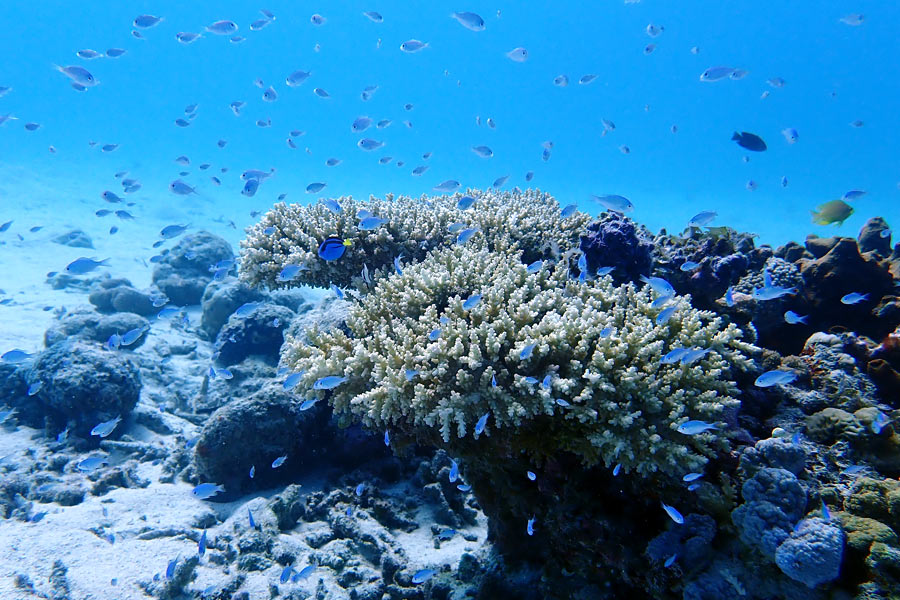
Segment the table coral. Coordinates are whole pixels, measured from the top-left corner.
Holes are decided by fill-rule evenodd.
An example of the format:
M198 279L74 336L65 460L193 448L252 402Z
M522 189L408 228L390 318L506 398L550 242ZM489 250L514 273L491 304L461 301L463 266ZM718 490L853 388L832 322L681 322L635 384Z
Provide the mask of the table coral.
M535 190L502 192L470 190L466 193L477 200L463 211L457 206L463 195L414 198L389 194L383 199L372 198L363 202L344 197L308 206L277 204L252 227L241 244L241 278L251 284L273 287L303 284L321 287L368 287L361 273L364 266L372 278L379 271L394 272L393 260L399 256L401 265L422 260L429 251L456 243L458 231L464 227L481 229L466 244L496 251L523 251L523 259L529 263L541 259L558 258L577 247L580 234L591 217L578 211L566 218L562 218L558 202L551 195ZM350 245L339 260L326 262L316 255L320 243L332 235L349 241ZM372 230L360 229L361 210L387 221ZM286 265L297 265L304 269L289 282L278 282L277 277ZM341 209L335 213L333 202Z
M715 431L694 435L681 434L676 427L691 419L720 423L737 404L731 370L749 368L754 347L740 340L740 331L708 312L692 309L685 297L672 300L677 309L668 321L657 326L650 288L615 287L609 277L583 283L572 280L563 266L529 273L518 254L490 252L478 247L456 246L432 252L425 260L383 280L353 308L347 322L350 332L308 333L309 343L288 339L282 353L282 364L303 375L308 397L328 397L338 413L351 414L374 430L398 429L438 445L470 444L476 421L489 414L484 435L518 443L542 454L566 450L581 456L586 464L622 465L625 470L644 474L660 471L677 476L702 467L707 458L728 447L727 438ZM691 365L660 365L661 356L678 347L709 349L709 353ZM313 390L314 381L334 374L348 379L331 391ZM463 301L480 293L481 303L467 311Z

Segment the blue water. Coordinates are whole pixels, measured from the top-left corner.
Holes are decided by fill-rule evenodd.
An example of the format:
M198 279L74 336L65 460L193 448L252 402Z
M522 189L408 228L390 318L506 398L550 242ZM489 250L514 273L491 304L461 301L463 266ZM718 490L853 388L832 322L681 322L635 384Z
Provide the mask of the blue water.
M854 188L869 192L838 232L853 236L868 217L879 215L899 224L896 158L900 117L896 109L900 6L887 2L760 3L756 1L624 2L378 2L302 3L272 0L265 5L278 19L262 31L248 31L261 6L242 2L10 2L4 3L1 85L14 88L0 100L0 113L19 117L0 128L0 214L26 211L31 204L79 208L72 225L98 229L94 210L110 207L99 198L102 190L122 191L113 173L126 170L144 186L128 198L139 221L122 226L154 229L164 222L230 220L240 229L254 221L249 212L266 208L285 192L287 201L308 202L325 195L422 194L448 178L482 189L504 174L510 176L505 187L527 187L525 172L534 171L533 185L591 212L600 211L590 194L622 194L635 202L634 218L654 229L680 230L690 216L704 209L719 212L716 224L757 232L765 243L779 244L811 233L830 234L836 229L811 224L809 210ZM53 65L83 65L101 82L83 93L74 90ZM240 171L275 167L277 172L252 199L241 195ZM745 79L701 83L699 74L716 64L748 69ZM247 40L239 45L203 30L217 19L234 19ZM759 134L770 147L765 153L748 153L729 140L735 129ZM479 12L487 22L485 31L470 32L449 16L454 9ZM349 125L359 115L394 120L388 128L354 135ZM102 52L113 46L128 50L120 59L79 60L74 53L86 47ZM163 16L165 21L134 39L132 21L141 12ZM183 168L198 196L176 197L167 188ZM287 88L284 77L299 68L313 73L301 87ZM191 103L199 105L196 119L184 129L173 123ZM402 53L398 45L413 37L430 45L417 54ZM386 142L382 150L365 153L355 145L362 136ZM526 63L511 62L504 54L519 45L529 51ZM277 89L278 101L265 103L256 78ZM848 13L865 13L865 23L855 28L838 21ZM175 42L177 31L204 33L191 46ZM482 159L470 150L478 144L492 147L494 158ZM796 127L800 140L790 146L779 131ZM305 131L293 150L285 143L292 128ZM649 22L666 28L656 40L644 33ZM385 22L373 23L361 14L366 10L379 10ZM304 193L310 182L328 183L319 195ZM540 160L545 140L555 144L549 162ZM231 114L230 101L247 102L240 117ZM776 90L765 83L768 78L783 77L787 85ZM359 94L369 85L380 86L368 103ZM424 163L431 167L422 177L411 177L411 169ZM614 121L616 129L603 137L602 117ZM553 86L554 76L568 74L569 87ZM588 86L576 82L588 72L600 76ZM321 27L309 22L314 11L328 19ZM190 168L174 164L180 154L191 158ZM315 86L328 90L329 100L312 94ZM120 144L115 152L101 153L103 143ZM35 133L24 130L26 121L42 124ZM331 156L344 161L334 168L324 164ZM273 126L258 128L255 120L269 118ZM751 179L759 184L756 192L745 189ZM121 253L134 251L122 237ZM210 183L210 175L221 177L220 188ZM484 123L489 116L497 123L492 131Z

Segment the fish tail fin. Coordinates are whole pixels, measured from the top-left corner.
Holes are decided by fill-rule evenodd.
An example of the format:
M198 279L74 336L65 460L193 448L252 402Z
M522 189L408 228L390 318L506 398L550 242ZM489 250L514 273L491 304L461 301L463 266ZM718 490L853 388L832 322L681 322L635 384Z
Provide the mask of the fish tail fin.
M740 140L741 138L740 134L738 132L734 132L731 139L733 141Z
M112 259L108 257L100 261L99 261L98 265L109 266L109 261Z

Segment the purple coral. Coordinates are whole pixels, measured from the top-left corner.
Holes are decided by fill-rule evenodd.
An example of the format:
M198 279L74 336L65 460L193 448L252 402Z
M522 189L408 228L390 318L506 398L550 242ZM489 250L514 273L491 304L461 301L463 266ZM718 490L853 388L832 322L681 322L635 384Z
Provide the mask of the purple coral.
M652 253L654 246L652 238L648 231L620 213L611 211L606 213L587 227L588 233L581 236L580 247L586 259L589 274L594 274L600 267L615 267L612 276L617 280L636 280L641 275L650 273L652 266Z

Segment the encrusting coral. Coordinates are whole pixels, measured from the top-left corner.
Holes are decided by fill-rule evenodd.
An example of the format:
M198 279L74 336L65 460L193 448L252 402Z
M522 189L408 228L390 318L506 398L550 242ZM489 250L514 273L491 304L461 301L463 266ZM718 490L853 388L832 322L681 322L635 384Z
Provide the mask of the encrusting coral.
M652 292L629 285L614 287L609 277L581 282L571 279L564 263L530 273L517 252L494 252L472 243L433 251L421 262L383 279L352 308L347 324L350 332L307 332L309 343L289 338L282 350L282 363L303 375L308 397L327 397L338 413L349 413L376 430L398 430L424 441L453 448L470 442L478 419L489 414L484 434L534 453L573 452L587 464L622 465L623 469L644 474L661 471L678 477L705 464L707 458L729 446L726 438L714 431L690 436L676 430L689 419L720 423L738 403L730 369L749 369L754 346L741 341L739 328L724 323L712 313L692 309L686 297L671 300L676 309L667 322L655 324L661 308L651 307ZM660 364L661 359L670 349L705 348L710 352L692 364ZM347 378L333 390L314 390L314 382L333 375ZM472 307L472 295L482 296Z
M277 204L254 226L249 229L246 239L241 242L241 278L252 285L283 286L277 277L284 267L294 264L302 269L290 283L326 287L333 284L339 287L362 287L362 270L366 269L372 278L380 270L393 271L395 257L402 264L421 261L430 250L455 243L458 233L465 228L479 228L472 241L480 239L492 251L523 251L523 259L530 263L538 259L556 258L578 246L580 234L590 220L589 215L577 211L563 219L558 202L551 195L535 190L505 192L469 190L466 195L475 200L468 208L460 209L460 201L465 195L414 198L388 195L383 199L371 198L365 203L346 197L306 206ZM332 236L347 240L351 244L339 260L327 262L319 258L317 254L320 243ZM360 221L370 215L386 221L370 230L360 229Z

